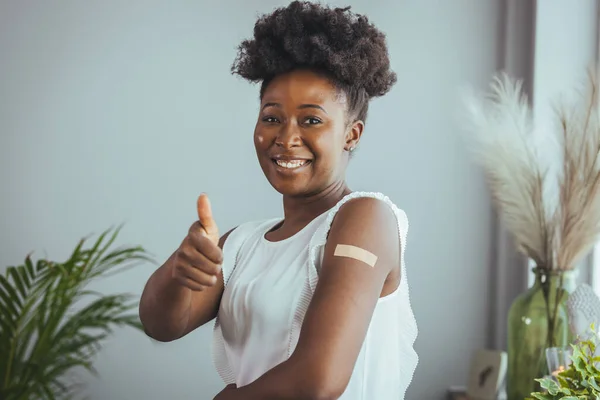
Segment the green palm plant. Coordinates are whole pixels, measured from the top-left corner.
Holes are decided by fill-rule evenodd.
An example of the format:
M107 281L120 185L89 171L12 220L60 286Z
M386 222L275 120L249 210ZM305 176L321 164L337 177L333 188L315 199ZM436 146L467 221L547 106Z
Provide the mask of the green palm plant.
M81 367L97 376L92 363L94 355L98 352L104 339L110 335L115 327L128 326L143 331L137 312L130 312L138 306L131 294L115 294L105 295L86 288L95 279L118 273L140 262L153 261L142 247L122 247L110 250L121 228L105 230L90 247L84 248L87 238L81 239L68 259L62 263L41 259L34 263L29 254L22 265L8 267L0 279L0 399L8 400L41 399L71 399L81 386L68 375Z

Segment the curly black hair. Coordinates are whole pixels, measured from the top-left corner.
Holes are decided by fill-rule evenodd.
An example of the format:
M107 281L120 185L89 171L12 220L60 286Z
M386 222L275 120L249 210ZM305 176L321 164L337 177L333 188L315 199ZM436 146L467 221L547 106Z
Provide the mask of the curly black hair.
M297 69L309 69L326 76L336 88L346 94L348 102L348 114L351 119L366 121L369 100L387 93L396 82L398 76L391 70L385 35L369 22L367 17L352 13L349 8L331 8L306 1L294 1L286 7L279 8L269 14L261 16L257 21L254 28L254 37L241 43L238 48L238 54L231 68L232 72L252 82L262 82L260 94L261 99L269 82L278 75Z

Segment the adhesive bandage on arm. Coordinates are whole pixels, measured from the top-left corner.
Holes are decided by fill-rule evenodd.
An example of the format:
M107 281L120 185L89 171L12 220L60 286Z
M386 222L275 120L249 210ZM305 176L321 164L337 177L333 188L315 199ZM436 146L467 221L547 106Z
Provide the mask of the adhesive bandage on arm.
M335 249L334 256L347 257L352 258L365 263L372 267L374 267L378 257L372 253L366 250L356 246L342 244L338 244Z

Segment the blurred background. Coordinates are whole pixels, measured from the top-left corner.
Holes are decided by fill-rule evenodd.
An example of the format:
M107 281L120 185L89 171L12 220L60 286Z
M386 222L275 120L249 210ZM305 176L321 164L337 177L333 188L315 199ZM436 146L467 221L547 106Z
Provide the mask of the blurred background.
M161 264L180 243L195 218L195 200L202 191L209 194L221 233L247 220L281 216L281 199L265 179L255 158L252 135L258 108L258 87L229 74L240 41L251 36L256 17L288 2L269 0L176 1L140 0L77 1L1 0L0 7L0 269L22 263L27 253L56 260L66 259L79 239L124 222L118 243L145 246ZM506 311L515 295L528 286L527 269L510 266L515 253L497 223L482 172L474 166L460 137L458 93L466 85L484 91L495 71L506 70L523 79L539 116L549 111L548 98L583 75L588 64L596 60L598 45L598 12L595 0L541 2L508 0L406 1L380 0L329 1L365 14L387 35L393 68L399 80L390 94L373 102L361 146L347 173L351 189L383 192L408 214L410 225L406 256L412 304L420 330L416 345L420 360L407 400L442 399L450 386L466 384L472 352L482 348L503 349ZM90 398L115 400L150 399L210 399L224 387L213 366L210 352L212 323L173 343L156 343L133 329L118 329L104 345L95 362L99 378L83 374ZM156 266L148 263L95 285L102 293L131 292L138 296ZM592 262L583 273L592 276Z

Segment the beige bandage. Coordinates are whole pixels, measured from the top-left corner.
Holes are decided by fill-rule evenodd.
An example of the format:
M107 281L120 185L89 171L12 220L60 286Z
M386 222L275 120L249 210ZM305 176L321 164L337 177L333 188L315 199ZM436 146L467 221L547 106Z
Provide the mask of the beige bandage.
M372 253L368 251L353 245L338 244L335 249L334 256L349 257L363 262L373 267L374 267L378 257Z

